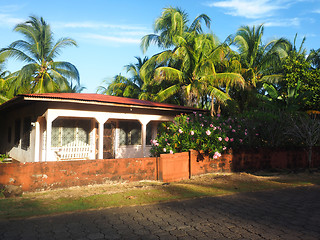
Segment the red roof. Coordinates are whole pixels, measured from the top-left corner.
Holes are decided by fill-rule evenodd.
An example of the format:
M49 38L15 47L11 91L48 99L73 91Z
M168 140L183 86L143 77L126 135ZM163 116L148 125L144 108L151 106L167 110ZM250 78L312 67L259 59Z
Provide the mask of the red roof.
M198 111L206 111L206 110L188 107L170 104L164 103L159 103L155 102L136 99L121 97L106 95L99 94L83 93L45 93L41 94L21 94L16 97L24 97L24 99L33 98L49 99L66 100L85 101L94 102L119 104L128 105L142 106L149 107L158 107L163 108L180 109Z

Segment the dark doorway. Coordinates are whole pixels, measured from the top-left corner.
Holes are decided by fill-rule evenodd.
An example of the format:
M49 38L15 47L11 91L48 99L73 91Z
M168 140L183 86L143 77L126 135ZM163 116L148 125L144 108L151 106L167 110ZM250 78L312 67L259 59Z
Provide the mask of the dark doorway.
M112 121L104 124L103 143L103 159L114 159L114 138L115 134L116 122L112 122Z

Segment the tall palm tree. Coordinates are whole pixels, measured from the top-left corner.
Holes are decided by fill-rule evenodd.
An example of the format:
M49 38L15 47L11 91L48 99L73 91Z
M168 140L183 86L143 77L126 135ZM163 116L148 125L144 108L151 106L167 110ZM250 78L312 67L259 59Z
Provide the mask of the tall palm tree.
M217 73L215 69L215 65L218 61L222 61L221 56L224 52L223 45L219 44L212 34L198 34L195 32L187 33L182 37L177 35L176 42L180 44L172 50L167 50L153 56L141 69L141 75L147 85L153 86L162 84L162 88L155 97L154 101L165 101L177 95L181 97L183 102L181 104L197 107L204 107L211 101L211 110L214 102L224 102L230 98L227 93L228 89L232 86L238 85L243 86L244 81L240 74L234 73Z
M198 34L203 33L201 23L203 20L209 29L211 20L207 15L203 14L200 15L194 19L190 26L187 25L189 21L188 16L184 11L179 8L168 7L164 9L160 17L156 19L154 26L154 34L150 34L143 37L141 43L142 52L146 52L151 43L154 44L163 49L167 49L177 45L176 38L178 36L182 36L186 32L197 32Z
M243 26L239 28L233 40L234 44L238 48L241 59L241 66L242 64L244 78L246 79L248 84L255 86L257 81L263 78L266 80L276 80L280 78L280 74L277 74L278 67L281 62L281 60L288 56L288 50L287 52L288 45L290 45L289 41L283 38L273 40L264 45L262 42L263 32L264 34L264 27L262 23L261 25L250 28L249 26Z
M69 38L61 38L54 44L53 34L49 25L45 22L43 18L38 18L31 15L29 20L15 26L14 31L23 34L25 40L18 40L12 43L6 48L0 49L0 54L5 54L9 57L15 58L26 63L26 65L20 70L15 73L16 78L13 86L10 90L14 95L20 92L37 93L66 91L70 90L72 82L79 84L79 74L77 68L71 63L63 61L53 61L61 52L62 48L69 46L77 46L77 43L73 40Z
M264 90L262 86L263 82L268 82L275 83L281 80L282 76L281 71L281 63L288 55L288 50L290 43L288 40L282 38L273 40L264 45L262 41L264 30L263 24L251 27L247 26L240 27L234 37L232 42L238 49L241 67L241 73L246 82L246 87L243 89L232 89L231 94L232 97L235 101L239 111L242 112L251 107L254 107L258 102L257 93Z

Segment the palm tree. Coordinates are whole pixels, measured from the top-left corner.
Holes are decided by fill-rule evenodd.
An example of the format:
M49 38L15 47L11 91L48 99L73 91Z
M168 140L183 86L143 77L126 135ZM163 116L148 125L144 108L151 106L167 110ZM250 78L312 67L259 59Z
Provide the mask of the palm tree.
M313 67L317 69L320 69L320 48L316 50L312 49L311 49L309 54L307 58L308 59L306 60L311 62Z
M10 71L6 70L5 67L6 56L7 55L4 54L0 55L0 104L5 102L12 98L14 96L10 94L9 89L13 80L16 78L15 75L10 73Z
M182 100L181 104L196 107L210 107L213 113L213 104L216 102L223 103L231 97L227 94L229 87L237 85L244 86L244 81L240 74L224 72L225 73L217 73L215 69L215 63L223 61L225 52L224 46L219 44L212 34L198 34L195 32L186 32L183 37L177 35L176 42L180 44L173 50L167 50L153 56L141 69L141 75L144 80L146 85L152 86L159 85L163 85L154 100L162 102L174 97L180 96ZM211 107L207 106L208 102L211 102Z
M45 22L43 18L38 18L31 15L29 20L15 26L14 31L24 34L25 40L18 40L12 43L6 48L0 49L0 54L5 54L9 57L15 58L27 63L20 70L15 73L16 78L10 90L14 95L20 92L35 93L69 91L73 81L74 82L79 85L79 74L77 68L69 62L61 61L54 61L64 47L71 46L77 46L77 43L73 40L69 38L62 38L55 43L54 42L52 33L49 25Z
M130 64L125 66L127 72L131 75L130 79L125 77L120 74L115 76L112 82L109 85L107 80L104 80L104 84L109 86L108 87L100 86L97 88L97 92L103 94L117 96L133 98L139 98L140 95L143 94L142 89L143 81L140 76L140 70L143 65L148 59L148 57L144 57L143 59L139 57L134 57L137 59L137 63L133 64L133 63Z
M241 66L242 64L244 78L246 79L248 84L255 86L257 80L266 80L270 81L279 79L281 76L277 72L282 59L288 56L288 52L287 49L290 42L283 38L273 40L264 45L262 43L262 39L264 31L263 23L257 27L253 26L251 29L249 26L243 26L239 28L233 40L234 44L238 48L241 59Z
M238 49L241 67L241 73L246 81L246 87L243 89L232 89L230 94L235 101L239 111L242 112L249 108L254 106L258 103L257 94L263 90L262 86L263 82L268 82L275 83L281 80L282 76L281 71L281 63L288 55L288 50L290 43L288 40L282 38L273 40L264 45L262 41L264 30L263 24L251 27L247 26L240 27L234 37L232 42Z
M125 97L134 98L138 98L140 93L140 89L132 80L125 77L120 74L115 76L113 80L109 85L107 80L102 81L108 87L103 86L99 86L97 89L97 93L115 96Z
M167 49L176 45L177 36L182 36L186 32L197 32L198 34L203 33L201 23L203 20L209 29L211 20L207 15L203 14L200 15L194 19L190 26L187 25L189 21L187 13L179 8L168 7L170 8L164 8L164 9L160 17L155 21L154 28L154 34L150 34L143 37L141 43L141 47L144 53L146 52L151 43L154 44L163 49Z

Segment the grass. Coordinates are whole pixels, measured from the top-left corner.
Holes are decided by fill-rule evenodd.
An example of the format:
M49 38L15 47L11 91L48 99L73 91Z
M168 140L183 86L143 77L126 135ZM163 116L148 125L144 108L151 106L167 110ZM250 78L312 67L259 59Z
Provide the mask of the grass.
M242 174L236 174L222 175L210 174L179 182L167 184L163 184L158 182L146 183L136 183L135 187L126 188L119 192L113 192L118 188L123 188L123 185L114 185L111 192L100 187L100 191L90 195L90 193L85 195L77 194L66 197L62 194L59 197L59 191L53 192L54 198L50 197L50 191L37 193L28 193L18 198L0 199L0 219L9 219L61 213L68 212L102 208L149 204L167 201L208 196L218 196L243 192L267 190L300 186L320 185L320 174L280 174L266 175L261 173L256 175Z

